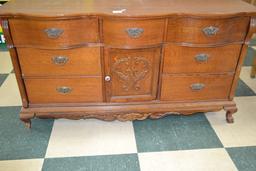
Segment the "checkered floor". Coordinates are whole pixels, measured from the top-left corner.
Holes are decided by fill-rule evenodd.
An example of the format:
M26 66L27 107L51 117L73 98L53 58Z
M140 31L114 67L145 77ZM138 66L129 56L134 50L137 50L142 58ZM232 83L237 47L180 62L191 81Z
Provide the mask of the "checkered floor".
M0 167L0 171L35 171L39 170L52 171L70 171L74 170L99 171L169 171L192 170L201 171L217 170L230 171L237 170L256 171L256 79L250 79L250 65L253 51L250 49L242 71L235 99L239 109L235 116L235 124L228 124L225 122L224 111L212 113L202 113L190 116L170 116L157 120L150 120L130 122L105 122L92 119L75 121L62 119L58 120L46 120L34 119L32 123L32 130L25 129L23 124L19 121L18 114L21 106L21 102L9 55L7 52L0 52Z

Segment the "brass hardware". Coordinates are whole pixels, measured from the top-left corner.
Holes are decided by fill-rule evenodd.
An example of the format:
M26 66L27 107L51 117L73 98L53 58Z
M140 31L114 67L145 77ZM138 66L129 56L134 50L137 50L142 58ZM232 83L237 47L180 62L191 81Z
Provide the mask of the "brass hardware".
M139 38L142 34L144 31L144 29L140 28L129 28L127 29L126 30L126 31L129 36L129 37L134 38Z
M55 56L57 57L53 57L52 60L54 64L59 65L63 65L67 63L69 59L68 57L62 56Z
M192 90L197 90L195 91L202 90L205 86L205 85L201 83L197 83L193 84L190 86Z
M71 92L72 90L72 88L64 86L63 87L59 87L55 90L58 90L56 91L62 94L67 94Z
M105 81L109 82L110 80L111 82L111 77L109 76L105 76Z
M217 34L218 31L219 33L219 28L218 27L210 26L208 27L206 27L202 30L206 36L212 36Z
M53 28L47 28L49 29L45 29L44 31L47 35L49 38L54 38L52 39L57 38L65 31L63 29Z
M210 55L204 54L199 54L195 56L195 60L199 62L204 62L208 60L209 56Z

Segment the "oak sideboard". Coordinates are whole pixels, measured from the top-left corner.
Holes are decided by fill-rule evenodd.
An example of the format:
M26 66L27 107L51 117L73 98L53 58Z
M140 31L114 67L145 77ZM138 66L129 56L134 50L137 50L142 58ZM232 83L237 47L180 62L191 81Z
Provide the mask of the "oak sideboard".
M22 100L22 106L20 117L27 127L31 127L31 119L36 117L41 118L62 118L75 119L96 118L104 120L118 120L122 121L135 120L142 120L148 118L156 119L171 114L191 114L199 112L210 112L222 110L226 110L226 119L229 124L233 122L233 114L238 110L233 99L243 61L246 55L248 45L251 38L256 29L256 8L239 0L121 0L78 0L74 1L66 0L26 0L18 1L14 0L5 4L0 10L0 16L7 44L12 60Z

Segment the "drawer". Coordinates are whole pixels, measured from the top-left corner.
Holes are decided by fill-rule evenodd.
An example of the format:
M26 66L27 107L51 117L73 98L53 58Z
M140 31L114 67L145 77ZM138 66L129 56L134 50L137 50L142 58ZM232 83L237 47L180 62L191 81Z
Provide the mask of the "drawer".
M164 73L192 73L213 72L217 73L224 72L234 72L237 64L240 53L241 47L242 46L237 44L219 47L202 48L192 47L183 47L170 44L165 46L164 55Z
M161 100L170 101L188 101L203 100L226 99L228 98L233 78L233 76L231 75L196 75L192 76L176 75L163 75L162 80Z
M104 43L108 45L115 46L122 46L127 45L131 46L144 45L153 45L161 43L163 40L164 35L165 21L164 19L146 20L109 20L107 20L107 19L103 21L103 29Z
M97 76L101 76L101 67L100 52L100 48L81 48L65 50L44 50L29 48L17 48L19 56L19 60L21 65L22 72L24 76L50 76L57 75L55 76L62 75L84 75Z
M13 41L16 46L21 45L25 45L45 47L52 47L50 48L59 47L66 47L66 46L82 44L89 42L99 42L98 19L96 18L87 18L85 19L59 20L37 20L15 19L10 19L9 22L12 35Z
M243 41L246 35L249 23L249 17L240 17L221 19L204 19L185 17L179 18L170 18L168 25L168 32L167 41L171 42L184 43L207 44L218 44L230 42L238 42Z
M66 103L99 102L103 102L102 91L102 82L101 77L91 77L89 78L73 78L67 79L69 78L63 79L25 79L25 84L28 96L29 102L34 104L47 103Z

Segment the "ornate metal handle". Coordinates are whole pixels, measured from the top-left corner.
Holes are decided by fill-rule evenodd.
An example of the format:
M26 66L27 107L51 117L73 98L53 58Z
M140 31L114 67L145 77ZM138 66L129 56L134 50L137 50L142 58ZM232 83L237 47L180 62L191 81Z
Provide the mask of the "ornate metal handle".
M63 87L59 87L55 90L58 90L56 91L62 94L67 94L71 92L72 90L72 88L64 86Z
M64 31L63 29L55 28L47 28L49 29L45 29L44 31L47 35L48 37L54 39L54 38L58 38Z
M109 82L110 80L111 82L111 77L109 76L105 76L105 81Z
M67 63L69 59L68 57L62 56L55 56L57 57L53 57L52 60L54 64L59 65L63 65Z
M139 38L142 34L144 31L144 29L142 28L129 28L127 29L126 30L126 31L129 36L129 37L134 38Z
M206 86L204 84L200 83L197 83L193 84L190 86L192 90L196 90L197 91L201 90Z
M199 54L195 56L195 60L198 62L204 62L208 60L209 56L210 55L204 54Z
M202 30L206 36L212 36L217 34L218 31L219 33L219 28L218 27L210 26L208 27L206 27Z

